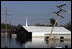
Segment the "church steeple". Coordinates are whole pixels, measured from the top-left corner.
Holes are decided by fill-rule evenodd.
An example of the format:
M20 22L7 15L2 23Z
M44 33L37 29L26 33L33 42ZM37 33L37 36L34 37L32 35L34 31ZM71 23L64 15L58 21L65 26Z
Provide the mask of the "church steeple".
M27 16L26 19L26 28L28 26L27 21Z

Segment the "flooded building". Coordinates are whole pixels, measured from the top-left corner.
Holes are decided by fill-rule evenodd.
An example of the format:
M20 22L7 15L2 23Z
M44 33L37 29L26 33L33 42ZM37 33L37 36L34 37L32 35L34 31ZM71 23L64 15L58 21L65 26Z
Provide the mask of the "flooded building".
M27 17L26 20L26 26L23 26L23 28L29 32L32 32L32 38L36 37L35 38L37 37L40 38L48 38L50 34L53 27L40 26L28 26L27 21ZM70 31L63 27L55 27L52 33L53 33L51 38L62 39L71 39L71 31Z
M47 38L47 40L53 27L39 26L28 26L27 22L27 18L26 21L26 26L22 26L23 32L22 32L23 34L23 36L27 37L29 36L27 35L32 36L32 38L31 36L32 40L30 44L33 48L34 47L48 47L47 44L44 44L48 41L44 40ZM51 44L54 45L52 43L56 43L52 41L55 41L57 41L52 39L57 39L59 43L63 42L64 44L66 39L67 40L71 41L71 32L65 28L63 27L55 27L53 31L53 33L51 37L52 40ZM29 44L26 44L27 48L29 45ZM20 35L20 31L19 34L17 35ZM20 28L21 32L22 30ZM23 40L24 41L26 38ZM22 43L21 39L20 40ZM30 33L32 34L29 34ZM26 33L26 36L25 35ZM38 45L38 43L39 43L39 44ZM24 45L25 45L25 44L24 43ZM50 46L51 46L52 45L50 45Z
M12 38L16 39L17 38L17 34L12 34Z
M44 37L42 38L47 37L49 37L50 33L52 29L52 27L48 27L38 26L26 26L28 27L24 26L23 26L28 32L32 32L32 37ZM66 39L71 39L71 32L65 28L63 27L55 27L53 31L52 38L56 38L61 39L61 38Z
M25 28L27 31L32 33L32 44L31 44L33 47L37 47L36 46L41 48L42 47L47 47L48 46L44 43L46 42L48 42L48 38L52 29L52 27L48 27L38 26L26 26L28 27L24 26L22 27ZM71 32L63 27L55 27L53 31L53 33L51 37L52 40L51 39L50 43L51 45L50 46L54 45L55 43L56 44L56 43L58 40L58 43L65 43L65 41L71 41ZM51 42L51 41L56 41L56 42ZM52 43L53 43L54 43L53 45ZM41 45L41 47L40 46L39 45ZM56 47L56 45L54 46ZM38 44L38 43L39 43L40 44ZM48 44L49 43L47 43L47 44ZM69 46L68 45L68 47L69 47Z

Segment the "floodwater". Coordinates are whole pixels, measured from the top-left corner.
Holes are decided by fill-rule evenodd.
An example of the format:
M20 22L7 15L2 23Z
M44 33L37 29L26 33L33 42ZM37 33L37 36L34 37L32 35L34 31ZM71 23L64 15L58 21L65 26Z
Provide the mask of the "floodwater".
M23 39L23 41L13 38L10 39L8 36L7 41L7 47L10 48L48 48L48 44L47 43L44 39L45 38L32 38L31 40L25 41ZM59 40L55 41L56 40L50 40L50 44L49 42L51 48L55 48L57 46L62 46L60 47L65 48L65 44L66 46L67 44L68 48L71 48L71 41L70 40L68 41L60 42ZM6 35L1 35L1 48L4 48L5 46L5 41L4 36Z

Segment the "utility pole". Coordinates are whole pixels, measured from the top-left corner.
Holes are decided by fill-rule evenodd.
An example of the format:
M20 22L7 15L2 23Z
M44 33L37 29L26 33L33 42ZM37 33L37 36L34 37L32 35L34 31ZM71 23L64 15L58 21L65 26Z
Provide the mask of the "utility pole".
M10 33L12 30L11 29L13 28L10 28L8 29L10 30L9 34L10 36L10 49L11 47L11 33ZM11 19L10 21L10 27L11 27Z
M5 6L5 10L4 8L5 13L1 15L5 15L6 16L5 21L5 25L6 31L5 35L6 33L5 42L5 48L9 48L7 46L7 17L9 14L8 13L8 9L6 3Z
M58 15L57 16L57 17L53 27L49 36L48 41L48 48L50 48L49 42L52 35L52 33L57 22L60 15L62 18L65 18L59 14L61 13L59 12L64 11L64 12L66 11L61 8L66 5L64 0L64 3L61 5L57 6L60 10L57 12L53 12Z

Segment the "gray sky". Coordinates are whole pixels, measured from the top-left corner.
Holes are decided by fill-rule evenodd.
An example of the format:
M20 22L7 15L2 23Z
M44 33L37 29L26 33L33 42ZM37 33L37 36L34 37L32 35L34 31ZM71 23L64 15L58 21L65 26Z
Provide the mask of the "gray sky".
M10 20L13 25L18 25L18 24L25 25L25 19L26 19L26 15L28 17L28 23L29 25L33 25L37 23L40 23L40 24L50 24L49 21L50 18L55 18L56 19L57 15L52 12L57 12L59 9L56 7L57 5L61 5L63 3L63 1L6 1L6 2L5 1L1 1L1 10L5 8L5 4L7 4L7 6L9 10L9 12L8 12L10 14L10 16L7 16L7 21L8 21L8 23L10 23ZM64 24L70 21L71 21L71 1L67 1L65 2L66 3L66 6L63 8L68 11L68 12L65 13L63 12L63 13L61 13L65 17L64 20L60 16L58 22L59 26L60 24ZM4 15L1 15L1 21L2 23L5 23L5 16ZM1 13L4 13L4 11L1 11ZM64 13L64 14L63 13Z

